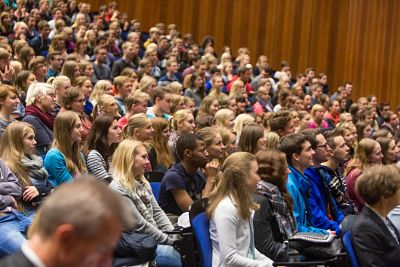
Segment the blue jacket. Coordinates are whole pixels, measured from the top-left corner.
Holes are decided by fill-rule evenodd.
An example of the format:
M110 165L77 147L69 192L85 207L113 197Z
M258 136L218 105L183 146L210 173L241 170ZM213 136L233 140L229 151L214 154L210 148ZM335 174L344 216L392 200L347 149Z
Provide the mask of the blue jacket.
M320 168L311 167L305 170L305 176L308 177L312 184L311 185L310 196L308 199L310 210L310 215L312 226L324 229L328 229L334 231L338 234L340 233L340 224L344 218L343 213L339 209L337 204L335 200L330 193L329 188L329 184L332 178L325 166L318 167ZM329 211L332 217L332 220L327 217L328 212L327 210L328 204L330 207Z
M322 229L313 227L310 218L310 208L307 200L309 196L312 185L308 178L303 175L297 170L293 167L289 166L291 172L288 176L286 187L293 201L293 213L296 220L297 226L297 230L300 232L312 232L319 233L328 234L328 232Z

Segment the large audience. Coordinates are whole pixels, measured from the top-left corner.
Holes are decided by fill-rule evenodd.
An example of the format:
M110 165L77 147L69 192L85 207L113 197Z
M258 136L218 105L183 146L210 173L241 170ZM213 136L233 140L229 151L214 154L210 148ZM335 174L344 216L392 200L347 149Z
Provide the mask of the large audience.
M337 88L330 87L328 74L310 67L295 76L288 62L282 61L278 69L273 69L266 55L255 56L244 46L233 52L228 45L217 51L213 36L206 36L197 44L193 35L180 33L178 25L159 23L149 29L141 29L140 21L118 11L117 2L111 2L94 12L87 3L61 0L11 0L1 2L0 30L0 256L12 255L19 250L27 238L27 230L36 219L41 206L57 187L74 181L77 176L91 174L125 199L136 222L130 230L153 237L158 242L156 261L158 266L181 266L181 256L174 245L179 237L171 233L176 227L180 216L184 216L196 201L207 198L213 266L272 266L273 262L301 260L302 252L290 247L288 241L294 234L308 232L340 237L343 231L351 231L353 244L361 266L393 266L400 262L400 173L396 165L400 159L399 108L393 111L389 103L373 95L352 99L353 83L347 80ZM154 194L148 180L156 174L162 177L159 194Z

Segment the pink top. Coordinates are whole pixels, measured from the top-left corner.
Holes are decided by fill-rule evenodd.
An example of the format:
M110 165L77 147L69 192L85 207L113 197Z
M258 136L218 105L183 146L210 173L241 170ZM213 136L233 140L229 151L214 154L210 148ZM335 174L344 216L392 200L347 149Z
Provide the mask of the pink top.
M322 122L320 126L319 126L312 120L311 120L308 127L311 128L327 128L329 127L328 123L324 120Z

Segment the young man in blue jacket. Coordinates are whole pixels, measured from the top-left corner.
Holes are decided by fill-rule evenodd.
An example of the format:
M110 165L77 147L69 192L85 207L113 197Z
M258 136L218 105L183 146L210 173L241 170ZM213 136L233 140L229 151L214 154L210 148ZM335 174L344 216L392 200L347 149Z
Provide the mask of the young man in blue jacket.
M310 207L310 217L312 225L315 227L333 231L339 234L340 230L340 223L343 221L344 217L338 206L336 201L331 194L329 188L329 184L333 177L328 173L322 163L327 161L332 150L329 146L325 138L321 132L317 130L307 131L306 134L308 137L315 152L313 155L313 165L305 170L305 176L311 181L311 188L309 196L307 200Z
M312 223L312 219L311 208L308 201L312 188L312 184L309 178L304 175L305 170L313 165L313 156L315 153L307 136L300 133L285 135L280 141L278 148L286 155L290 171L286 187L293 201L293 212L297 225L297 230L300 232L311 232L327 234L333 233L331 230L314 227Z

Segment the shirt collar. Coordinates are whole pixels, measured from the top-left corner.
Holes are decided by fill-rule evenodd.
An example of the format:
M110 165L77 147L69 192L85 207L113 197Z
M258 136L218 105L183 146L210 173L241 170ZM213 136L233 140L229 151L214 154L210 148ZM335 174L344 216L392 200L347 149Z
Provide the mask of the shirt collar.
M22 252L31 263L36 267L46 267L46 266L42 261L29 246L27 242L24 242L21 247Z

